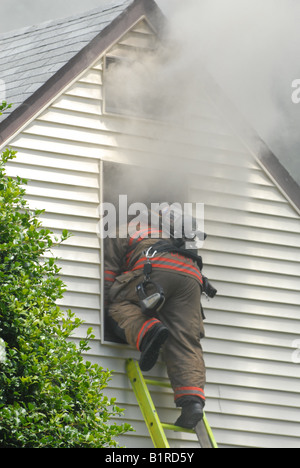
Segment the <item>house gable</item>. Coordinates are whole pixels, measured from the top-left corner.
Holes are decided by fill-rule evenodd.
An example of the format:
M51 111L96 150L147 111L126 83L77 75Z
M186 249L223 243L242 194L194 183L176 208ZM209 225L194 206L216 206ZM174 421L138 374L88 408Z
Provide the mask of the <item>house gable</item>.
M123 437L120 443L130 447L153 447L124 370L126 357L138 358L138 353L130 348L103 342L101 311L102 304L101 287L103 253L97 231L99 219L98 207L101 200L103 160L124 164L143 164L146 168L168 163L171 157L174 165L178 164L189 176L189 200L204 202L205 206L205 226L208 236L203 253L206 273L220 292L213 301L202 301L206 312L206 338L203 343L207 368L207 415L220 447L294 447L299 445L299 366L294 359L296 350L295 343L300 335L299 322L299 216L258 162L253 151L245 144L207 95L199 96L199 112L194 117L192 128L172 127L170 132L160 122L138 119L132 125L123 117L103 112L103 85L105 81L105 56L117 56L126 53L140 32L139 44L152 32L152 23L144 14L110 45L56 95L9 141L18 152L17 159L8 165L8 174L28 177L27 197L32 208L46 208L42 223L56 233L67 228L74 236L53 252L59 259L62 277L67 285L67 291L60 303L63 308L70 308L85 321L74 340L85 336L85 329L92 325L96 336L89 354L89 359L115 371L108 390L108 397L116 397L119 405L125 408L125 420L133 425L137 432ZM154 400L163 422L174 422L178 415L171 392L167 389L153 391ZM168 432L167 436L173 448L195 448L199 445L193 435ZM149 376L168 381L163 363L159 361Z

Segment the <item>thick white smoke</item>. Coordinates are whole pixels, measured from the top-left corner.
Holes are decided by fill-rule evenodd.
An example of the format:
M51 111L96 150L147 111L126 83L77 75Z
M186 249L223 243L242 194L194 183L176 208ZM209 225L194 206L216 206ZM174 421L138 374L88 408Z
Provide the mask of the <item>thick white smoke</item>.
M143 159L143 164L154 170L155 174L144 171L143 177L135 177L134 184L124 183L125 173L120 176L124 185L130 185L132 198L141 201L140 194L146 192L147 199L150 187L152 195L158 196L160 201L188 201L191 192L187 193L189 185L199 186L199 177L202 181L208 177L217 177L220 191L222 183L224 193L230 189L231 172L234 168L236 178L232 181L233 185L238 178L237 171L241 171L240 180L245 186L248 179L248 161L241 161L241 154L233 147L229 137L224 143L226 151L222 152L213 120L206 118L218 102L214 103L213 88L207 92L207 77L203 70L210 65L208 49L215 55L221 56L219 38L214 38L216 42L209 44L205 43L214 15L209 16L211 7L209 3L189 0L184 4L174 1L174 8L168 18L168 30L162 45L151 54L146 56L134 51L123 60L110 59L105 75L106 110L131 114L138 118L124 120L122 129L125 133L138 136L140 148L144 154L144 158L137 152L132 151L129 155L122 154L122 160L132 164L139 164ZM163 123L153 127L150 134L145 133L145 121L152 118ZM189 184L184 178L183 173L189 174ZM120 135L119 147L123 147L124 143ZM222 63L218 62L218 67L222 68ZM143 124L139 118L146 119ZM206 17L205 22L201 15ZM130 175L132 181L132 169Z
M300 35L299 30L300 2L295 0L157 0L169 19L172 33L183 45L186 55L185 60L190 63L190 68L201 62L236 105L252 126L287 167L296 179L300 183L300 138L299 134L300 118L300 103L292 102L292 84L295 79L300 78L300 63L298 59L300 50Z

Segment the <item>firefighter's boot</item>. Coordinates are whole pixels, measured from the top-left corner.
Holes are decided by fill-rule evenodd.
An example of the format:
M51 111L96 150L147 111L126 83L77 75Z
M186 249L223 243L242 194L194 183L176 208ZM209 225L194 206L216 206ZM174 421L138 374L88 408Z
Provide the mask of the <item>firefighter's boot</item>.
M158 358L161 347L166 340L168 336L168 330L162 323L157 323L146 333L141 343L140 348L141 354L139 362L139 365L142 371L149 371L155 364Z
M185 402L182 406L182 411L180 416L175 423L176 426L178 426L189 429L194 429L197 424L203 417L203 411L204 405L199 398L199 402L195 401L189 401Z

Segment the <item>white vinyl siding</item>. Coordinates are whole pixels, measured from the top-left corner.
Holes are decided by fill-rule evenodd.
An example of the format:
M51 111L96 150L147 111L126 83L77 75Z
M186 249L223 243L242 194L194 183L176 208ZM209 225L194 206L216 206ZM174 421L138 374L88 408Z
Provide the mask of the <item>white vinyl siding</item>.
M299 364L292 363L293 341L300 337L299 306L299 261L300 229L299 216L237 137L233 135L206 97L200 98L199 115L195 116L192 127L187 129L151 121L136 120L133 125L127 125L125 117L103 114L103 62L101 58L89 69L18 135L9 144L18 151L17 160L9 164L8 173L29 179L27 194L31 207L47 209L42 219L45 226L57 233L67 228L74 236L52 252L59 257L58 265L62 267L61 275L69 288L60 303L64 308L70 308L87 323L78 332L84 337L86 327L93 325L96 336L88 358L115 372L107 392L125 411L125 420L133 425L136 431L121 438L120 442L128 447L153 447L125 371L125 360L130 357L138 358L137 352L127 347L101 342L101 244L97 235L98 209L101 193L100 161L107 161L167 168L171 157L173 166L182 164L185 153L184 172L190 175L190 200L205 203L205 229L208 235L202 252L206 274L218 290L218 296L209 302L203 299L206 316L206 338L203 343L207 368L207 416L220 447L300 447ZM154 40L150 29L143 20L111 50L109 55L126 55L132 45L151 47ZM151 388L159 414L164 422L174 423L179 413L174 406L171 389ZM172 447L197 448L198 444L195 435L166 431ZM148 375L167 380L164 364L160 361Z

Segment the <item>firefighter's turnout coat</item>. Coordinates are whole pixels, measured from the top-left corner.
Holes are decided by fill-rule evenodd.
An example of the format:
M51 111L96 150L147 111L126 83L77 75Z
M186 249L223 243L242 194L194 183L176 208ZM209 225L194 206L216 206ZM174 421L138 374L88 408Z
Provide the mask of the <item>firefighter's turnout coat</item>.
M143 314L139 302L136 286L143 281L144 274L143 269L147 260L145 253L149 247L157 243L160 233L146 226L132 236L112 238L108 237L105 240L105 298L106 306L109 315L125 334L127 342L139 350L143 339L146 334L156 323L161 322L169 329L169 335L162 348L162 354L174 393L174 399L177 406L182 406L183 400L200 398L204 403L205 367L200 339L204 336L204 330L200 299L202 288L202 275L196 262L191 259L177 253L164 252L156 255L150 260L152 265L151 280L159 284L163 288L165 296L165 302L162 308L152 316ZM173 242L171 238L167 242Z

